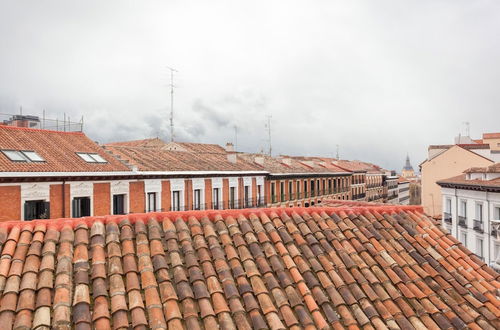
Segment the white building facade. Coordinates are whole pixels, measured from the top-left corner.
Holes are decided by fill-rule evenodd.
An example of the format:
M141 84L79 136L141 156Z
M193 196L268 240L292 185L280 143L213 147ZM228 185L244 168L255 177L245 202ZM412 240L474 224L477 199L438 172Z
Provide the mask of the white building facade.
M500 173L490 172L480 173L478 169L470 170L460 178L453 178L437 182L441 187L443 198L442 222L445 228L466 247L494 269L500 270Z

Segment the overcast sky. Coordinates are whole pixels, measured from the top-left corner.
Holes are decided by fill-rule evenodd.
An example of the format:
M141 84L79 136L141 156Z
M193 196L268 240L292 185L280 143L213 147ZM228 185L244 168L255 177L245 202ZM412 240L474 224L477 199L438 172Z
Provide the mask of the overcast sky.
M341 158L367 160L390 169L400 170L408 152L415 168L425 159L428 144L452 143L454 136L465 132L463 121L470 121L472 137L479 137L482 132L500 131L500 1L423 0L413 1L234 1L14 1L0 0L0 113L13 113L23 106L23 113L40 115L45 108L47 116L62 119L64 112L73 119L84 117L86 134L100 143L160 136L169 139L168 120L170 105L168 65L178 70L175 79L175 131L177 140L224 144L235 139L234 126L238 127L238 150L252 152L268 149L266 116L271 115L273 154L334 156L339 144Z

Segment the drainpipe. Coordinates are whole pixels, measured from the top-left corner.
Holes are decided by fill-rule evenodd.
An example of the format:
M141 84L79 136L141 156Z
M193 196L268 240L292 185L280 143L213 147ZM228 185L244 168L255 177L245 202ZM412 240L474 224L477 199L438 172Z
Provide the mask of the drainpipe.
M459 208L458 201L457 193L457 189L455 186L454 192L456 204L455 221L456 233L456 237L459 241L460 237L458 229L458 215L459 211L458 206Z
M488 196L488 191L486 191L486 198L487 210L488 228L487 232L488 240L487 238L488 246L488 260L487 265L490 266L491 260L491 253L490 255L491 249L491 232L490 234L491 228L490 209L490 204Z

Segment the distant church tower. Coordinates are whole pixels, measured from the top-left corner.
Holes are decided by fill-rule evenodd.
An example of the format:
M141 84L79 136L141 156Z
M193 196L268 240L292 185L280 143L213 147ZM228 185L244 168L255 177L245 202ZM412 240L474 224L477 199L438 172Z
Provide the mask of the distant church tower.
M415 177L414 169L413 168L410 162L409 155L407 155L406 160L405 166L403 168L402 173L402 177L407 178L411 177Z

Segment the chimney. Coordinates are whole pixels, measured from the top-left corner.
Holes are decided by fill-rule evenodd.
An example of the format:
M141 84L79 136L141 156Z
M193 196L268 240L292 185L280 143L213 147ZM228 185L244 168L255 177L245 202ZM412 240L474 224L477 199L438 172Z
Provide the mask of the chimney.
M256 156L254 159L254 162L260 165L264 165L264 157L260 156Z
M227 144L226 142L226 152L234 152L234 145L232 143L228 142Z
M228 162L235 164L236 164L237 160L237 154L235 153L227 153L227 158Z

